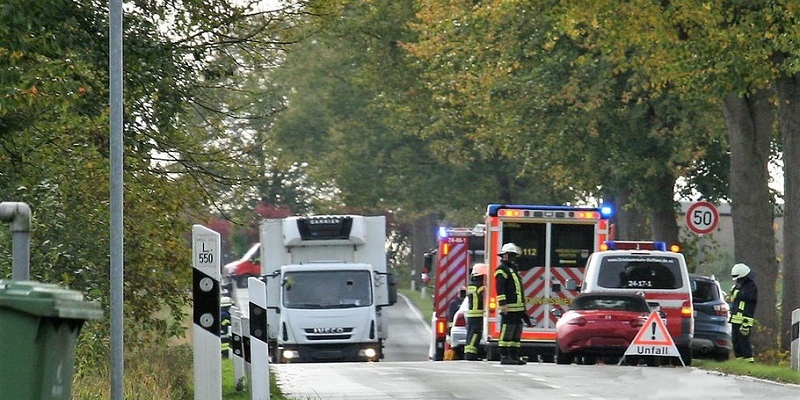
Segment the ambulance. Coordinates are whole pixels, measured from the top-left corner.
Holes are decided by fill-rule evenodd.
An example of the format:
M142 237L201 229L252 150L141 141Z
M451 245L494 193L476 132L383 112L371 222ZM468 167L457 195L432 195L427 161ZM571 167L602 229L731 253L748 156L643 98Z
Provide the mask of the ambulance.
M485 240L486 262L489 268L485 300L484 339L487 359L491 361L499 360L500 316L494 279L494 272L501 261L497 255L503 244L513 242L521 248L523 253L518 259L519 272L523 282L526 307L534 326L523 328L520 354L531 359L535 358L550 362L554 361L556 341L556 310L566 311L579 291L579 284L583 281L587 260L610 237L609 219L613 212L612 207L593 207L489 204L485 217Z
M691 365L692 359L691 345L694 331L694 314L692 301L693 281L690 280L686 261L677 244L667 248L666 242L654 241L608 241L601 246L601 251L593 254L587 264L585 279L581 288L581 292L637 293L643 296L652 310L658 311L685 365Z

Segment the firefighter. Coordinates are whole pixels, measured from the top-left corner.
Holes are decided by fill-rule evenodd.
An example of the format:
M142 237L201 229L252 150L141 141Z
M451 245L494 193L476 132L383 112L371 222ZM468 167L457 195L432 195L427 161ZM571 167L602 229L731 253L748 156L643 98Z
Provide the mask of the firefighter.
M751 270L745 263L737 263L732 267L731 274L735 283L730 296L731 302L731 314L729 320L732 326L732 337L734 354L737 359L744 359L751 364L754 360L751 344L750 334L755 322L754 317L757 301L758 293L756 283L750 276Z
M478 346L482 336L483 329L484 303L485 279L488 272L488 265L484 263L476 263L472 269L469 285L467 288L467 295L468 307L466 312L467 330L467 337L464 351L465 355L463 359L473 361L479 361L480 359Z
M512 242L503 245L498 255L502 261L494 273L497 296L497 302L500 308L501 318L501 331L498 345L500 350L501 364L523 365L527 363L519 357L523 321L530 325L530 319L526 312L523 287L521 278L517 271L517 258L523 254L521 248Z

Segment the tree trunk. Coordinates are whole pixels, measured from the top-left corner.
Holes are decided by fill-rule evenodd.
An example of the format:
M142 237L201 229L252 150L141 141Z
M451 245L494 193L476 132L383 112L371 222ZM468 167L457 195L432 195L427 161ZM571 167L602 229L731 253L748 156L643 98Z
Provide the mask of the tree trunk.
M655 192L661 194L655 198L660 199L651 205L650 221L652 236L653 240L664 241L668 245L679 243L679 230L677 222L677 214L674 200L675 186L675 177L665 172L663 175L656 178L654 182Z
M800 308L800 278L800 229L796 229L795 222L800 220L800 74L779 79L777 86L779 99L779 124L783 147L784 173L784 195L783 256L780 261L783 266L783 286L781 306L781 328L780 345L782 350L790 350L791 344L791 314L793 310Z
M616 208L615 213L615 240L648 240L647 231L646 227L647 223L645 215L639 208L633 205L629 204L630 193L630 189L622 189L613 199Z
M775 263L775 237L772 227L774 215L774 207L770 199L768 166L770 143L772 139L775 108L768 102L768 91L763 90L743 98L733 94L724 98L722 106L728 130L731 149L731 167L730 174L732 215L734 235L734 250L735 262L742 262L750 266L759 290L758 306L756 312L757 323L753 342L756 351L777 348L778 317L775 311L777 269Z

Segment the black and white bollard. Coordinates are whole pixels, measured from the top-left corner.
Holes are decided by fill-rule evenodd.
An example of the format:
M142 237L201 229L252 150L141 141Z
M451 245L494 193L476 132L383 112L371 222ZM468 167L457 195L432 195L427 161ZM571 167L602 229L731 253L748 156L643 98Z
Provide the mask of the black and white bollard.
M242 340L242 329L241 314L238 308L232 305L231 310L231 337L230 348L231 348L235 387L236 391L244 391L246 382L245 377L244 347Z
M194 400L220 400L222 396L221 368L220 307L220 234L201 225L194 225L192 231L193 267L193 334L194 356Z
M252 277L248 279L249 296L250 302L249 304L251 368L251 376L250 383L252 399L269 400L270 396L269 377L269 360L267 336L266 299L266 286L265 282L257 278Z
M791 323L792 321L791 338L791 369L796 371L800 369L800 309L796 309L792 311Z

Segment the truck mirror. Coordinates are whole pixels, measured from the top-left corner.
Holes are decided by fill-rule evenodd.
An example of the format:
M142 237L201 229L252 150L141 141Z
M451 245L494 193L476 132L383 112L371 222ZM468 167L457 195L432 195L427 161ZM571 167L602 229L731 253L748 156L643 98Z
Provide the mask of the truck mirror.
M397 284L396 277L391 273L387 274L388 290L388 297L389 305L394 305L397 301Z
M429 272L431 270L433 262L433 255L430 253L426 252L423 257L423 271Z

